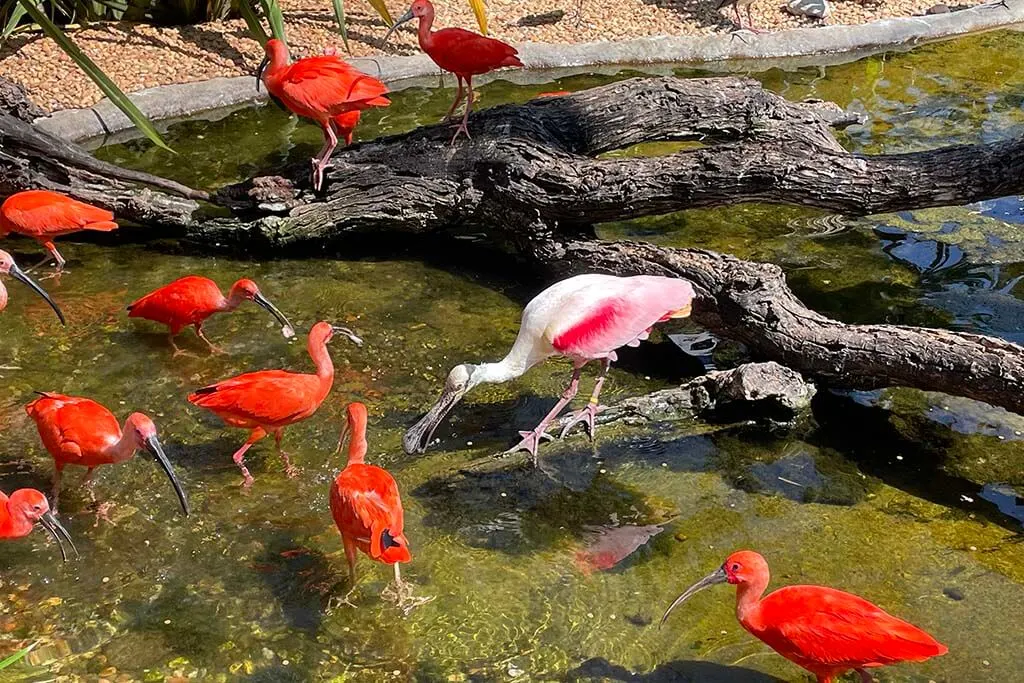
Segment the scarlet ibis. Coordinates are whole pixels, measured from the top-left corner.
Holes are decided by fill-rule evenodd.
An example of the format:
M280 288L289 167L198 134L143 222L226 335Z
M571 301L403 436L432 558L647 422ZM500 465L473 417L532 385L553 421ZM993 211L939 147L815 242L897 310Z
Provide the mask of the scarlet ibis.
M7 274L25 284L42 297L56 313L61 324L66 324L65 318L61 310L47 293L23 271L19 268L10 254L5 251L0 250L0 274ZM8 300L8 292L0 280L0 311L5 310Z
M438 425L467 392L482 383L501 383L519 377L536 364L552 356L562 356L573 360L574 368L570 383L555 406L532 432L520 432L523 440L509 452L528 450L537 465L537 449L542 439L552 437L546 433L547 426L576 395L582 368L590 361L600 360L602 368L588 405L572 414L572 420L560 432L563 437L577 422L584 422L592 439L595 415L601 410L598 399L609 366L617 357L614 349L624 346L635 346L648 337L651 327L658 322L689 315L694 292L690 283L682 279L657 276L620 277L600 274L584 274L560 281L538 294L524 309L519 333L511 350L501 362L457 365L449 373L442 394L421 420L406 433L402 443L407 453L424 452Z
M0 540L21 538L27 536L37 523L44 527L53 537L57 543L64 561L67 562L67 555L62 541L67 541L77 558L78 552L68 532L52 514L45 495L34 489L27 488L14 491L9 497L0 491Z
M418 39L420 47L441 69L454 73L458 82L458 93L444 120L450 120L466 92L468 99L464 115L452 141L456 141L461 132L470 138L467 123L474 101L472 77L504 67L523 67L515 48L501 41L460 28L447 28L432 32L431 28L435 15L434 7L429 0L414 0L409 10L397 20L384 37L384 42L401 25L415 18L419 19L418 28Z
M144 450L151 454L169 478L185 515L190 513L188 500L158 438L156 426L148 416L139 412L133 413L126 419L123 431L112 412L97 402L90 399L48 392L37 392L40 396L26 406L26 412L36 423L42 442L53 458L55 466L52 497L55 513L58 506L63 469L68 464L85 466L87 470L83 483L88 488L91 499L95 502L92 480L95 469L101 465L118 463L130 460L138 450ZM106 505L100 506L99 516L105 516Z
M827 587L804 585L782 587L761 599L771 577L767 563L760 554L752 551L739 551L729 556L721 567L685 591L671 604L661 620L662 625L673 609L698 592L714 584L727 583L737 586L736 616L743 627L784 657L814 674L819 683L830 683L848 670L856 670L864 683L871 683L872 679L865 669L907 661L920 662L946 653L948 649L922 630L887 613L873 604L855 595Z
M278 452L284 462L288 476L297 476L297 470L291 465L288 454L281 450L283 428L312 416L330 392L334 377L334 368L326 346L336 333L342 334L359 346L363 342L349 328L333 326L326 322L318 322L311 328L307 342L307 348L316 368L316 374L304 374L278 370L270 370L247 373L197 390L188 396L189 401L218 415L227 425L251 430L249 438L233 456L243 475L243 487L249 488L254 480L244 463L244 455L250 447L270 433L274 434Z
M384 469L364 462L367 449L366 431L367 421L367 409L363 403L352 403L347 406L347 420L339 439L338 450L339 454L348 438L348 458L346 466L337 476L330 489L330 505L333 517L341 535L349 568L350 586L349 597L355 589L356 577L357 549L379 562L394 565L396 596L400 603L407 602L411 596L401 578L399 563L411 561L408 541L404 534L404 514L397 484L392 476Z
M282 331L286 338L294 337L294 330L286 318L260 291L256 283L248 279L241 279L234 283L226 298L215 282L205 277L190 275L178 279L143 296L127 307L129 317L139 317L168 325L170 329L169 338L176 355L183 352L175 345L174 337L187 325L193 325L197 335L215 352L220 350L203 334L202 326L207 318L217 313L234 311L244 301L252 301L272 314L282 326Z
M269 93L288 109L299 116L314 120L323 130L325 142L320 152L312 160L314 189L320 190L323 180L323 173L338 142L338 131L336 117L375 106L387 106L391 103L385 96L389 89L380 81L356 69L334 54L328 54L303 58L290 65L288 47L279 39L270 39L265 46L266 56L257 68L257 89L261 80L266 86Z
M51 253L39 265L47 262L51 257L56 260L58 273L62 271L66 261L56 249L53 240L58 237L84 230L109 232L118 228L112 212L73 199L64 195L46 190L30 190L17 193L7 198L0 207L0 238L12 232L35 239Z

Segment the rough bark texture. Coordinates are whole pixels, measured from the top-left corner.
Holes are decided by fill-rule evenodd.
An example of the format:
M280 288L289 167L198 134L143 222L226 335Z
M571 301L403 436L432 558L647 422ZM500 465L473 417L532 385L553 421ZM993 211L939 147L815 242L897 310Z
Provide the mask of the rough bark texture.
M40 117L45 116L46 112L40 107L29 100L25 88L20 84L0 76L0 113L4 113L29 123Z
M713 333L746 343L756 357L777 361L810 377L840 385L862 387L900 385L964 395L1024 413L1024 348L994 338L937 330L885 325L846 325L809 310L787 288L781 269L701 250L661 248L641 243L595 241L593 223L752 200L806 205L859 214L963 203L1024 192L1024 139L895 155L859 156L846 153L831 132L857 120L830 102L792 103L762 89L755 81L737 78L691 79L664 78L625 81L571 95L499 107L472 116L473 139L450 146L451 126L434 126L352 147L337 154L322 196L309 191L308 163L224 189L212 200L233 210L232 217L203 220L196 191L96 161L78 149L36 132L14 117L0 115L0 194L29 187L50 187L114 209L121 217L165 227L196 244L252 250L344 244L354 234L404 233L409 234L482 233L556 276L583 271L680 275L694 282L700 293L693 317ZM689 147L657 158L601 156L642 142L689 141Z

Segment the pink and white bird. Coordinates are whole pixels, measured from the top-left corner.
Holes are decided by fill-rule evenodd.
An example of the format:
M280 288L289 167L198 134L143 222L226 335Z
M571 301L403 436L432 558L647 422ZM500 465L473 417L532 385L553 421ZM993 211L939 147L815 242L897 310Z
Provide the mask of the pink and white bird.
M520 433L522 441L510 451L527 450L537 465L537 449L542 439L551 437L545 430L577 393L582 368L590 361L598 360L603 364L588 405L572 414L572 418L559 435L564 436L577 422L583 422L593 439L595 415L603 409L597 401L611 362L617 359L615 350L623 346L635 346L647 338L653 325L670 319L689 316L694 293L692 285L683 279L655 276L620 277L598 274L584 274L560 281L537 295L524 309L517 339L506 357L498 363L462 364L452 368L440 397L421 420L404 434L403 445L407 453L424 452L439 424L468 391L482 383L502 383L519 377L536 364L552 356L563 356L573 360L574 369L570 383L555 406L533 431Z

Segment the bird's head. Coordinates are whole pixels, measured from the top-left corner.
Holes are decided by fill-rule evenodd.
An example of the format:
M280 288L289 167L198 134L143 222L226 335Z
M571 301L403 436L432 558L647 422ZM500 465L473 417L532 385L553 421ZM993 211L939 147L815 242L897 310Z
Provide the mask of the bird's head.
M767 563L761 555L753 551L744 550L732 553L719 568L693 585L677 597L665 612L661 620L660 625L664 624L672 610L697 593L715 584L726 583L735 585L746 584L761 584L761 590L768 584L769 572Z
M382 42L386 42L390 36L399 26L416 18L425 18L432 21L434 14L434 8L429 0L414 0L408 11L398 18L385 35Z
M157 428L153 422L147 415L138 412L132 414L127 420L125 429L134 440L136 449L148 452L157 462L170 480L186 517L190 512L189 503L181 485L166 455L157 435Z
M78 553L68 532L52 514L46 496L37 490L25 488L15 491L10 495L7 506L12 519L22 519L30 525L40 524L53 536L59 547L63 560L68 561L64 545L65 540L78 558Z
M420 421L408 430L403 439L403 449L409 454L425 452L435 430L457 403L473 388L484 380L478 369L482 366L470 364L459 364L451 370L447 378L441 395Z
M43 298L47 302L57 315L62 324L66 324L65 318L61 310L46 292L33 280L23 271L18 267L13 258L8 252L0 250L0 274L4 274L9 275L29 287ZM0 305L0 310L4 307Z
M229 294L229 301L233 307L246 300L252 301L272 314L282 326L282 332L287 339L295 336L294 329L283 313L262 294L254 281L243 278L234 283Z
M289 53L287 45L282 41L276 38L270 38L264 46L265 52L265 56L258 66L255 73L257 89L258 90L265 71L270 64L277 68L288 64L289 60Z

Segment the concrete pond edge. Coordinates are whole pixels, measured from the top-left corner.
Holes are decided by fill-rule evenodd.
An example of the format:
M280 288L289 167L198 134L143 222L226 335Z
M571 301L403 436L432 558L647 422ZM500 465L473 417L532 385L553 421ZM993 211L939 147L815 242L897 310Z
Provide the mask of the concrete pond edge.
M527 42L517 46L526 69L500 72L489 76L523 84L550 81L552 70L613 71L629 66L643 71L668 72L682 64L709 70L737 70L746 66L755 72L773 66L794 66L844 63L883 51L911 49L923 43L996 29L1024 23L1024 0L1004 0L944 14L886 19L863 24L814 27L759 34L747 31L701 36L656 36L612 42L598 42L570 45ZM254 76L241 76L150 88L131 93L130 98L147 116L165 126L174 121L209 114L214 120L238 108L267 101L265 89L257 91ZM90 108L62 110L34 122L36 127L66 140L78 142L93 140L93 146L111 139L136 137L131 122L106 98ZM439 70L425 54L409 56L382 56L349 60L357 67L386 81L393 90L437 81Z

